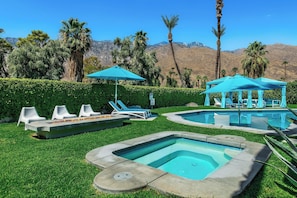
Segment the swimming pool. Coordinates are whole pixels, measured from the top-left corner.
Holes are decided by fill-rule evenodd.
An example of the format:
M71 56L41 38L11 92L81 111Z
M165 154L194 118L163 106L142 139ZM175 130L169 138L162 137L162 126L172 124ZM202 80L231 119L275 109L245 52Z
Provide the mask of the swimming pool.
M90 151L86 155L86 160L90 163L101 169L94 179L94 185L98 190L111 193L115 193L133 191L148 187L166 194L170 194L182 197L233 197L241 193L257 174L260 170L263 164L255 161L255 159L266 162L271 154L271 150L266 145L248 141L244 138L239 136L219 134L214 136L183 131L164 131L161 132L126 140L96 148ZM210 145L215 144L224 145L236 148L241 148L241 152L229 150L225 150L225 154L233 158L203 179L202 180L190 179L172 174L163 170L128 159L115 154L120 151L126 153L129 151L141 148L145 148L142 154L151 152L152 147L147 146L159 142L158 147L163 148L169 143L163 140L173 140L176 138L183 138L180 140L191 140L204 142ZM170 159L174 159L179 156L181 161L185 158L193 158L193 155L201 155L190 151L185 152L181 151L173 152ZM138 157L133 154L131 158ZM194 161L191 166L196 165ZM210 156L207 156L207 162Z
M294 118L297 119L297 117L293 115L290 111L286 110L231 110L201 110L203 111L198 111L187 113L179 113L178 115L182 117L185 120L205 124L214 124L214 114L216 113L220 115L230 115L230 126L234 126L253 127L252 122L252 118L260 119L262 118L266 118L269 125L278 128L282 130L287 129L291 123L290 118Z
M186 178L196 180L202 180L215 171L224 165L232 159L232 156L239 154L242 149L225 145L212 143L185 138L172 136L160 139L128 148L115 151L114 154L134 161L143 164Z

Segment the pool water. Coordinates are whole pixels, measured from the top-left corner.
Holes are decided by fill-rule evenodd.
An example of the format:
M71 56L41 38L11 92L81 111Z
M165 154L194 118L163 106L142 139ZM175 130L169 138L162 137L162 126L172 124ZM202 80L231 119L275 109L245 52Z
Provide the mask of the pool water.
M242 149L230 146L205 142L201 141L178 137L169 137L153 141L128 148L116 151L113 153L115 154L134 161L143 164L186 178L194 180L202 180L215 171L226 164L226 163L232 159L232 156L236 155L242 151Z
M274 127L278 128L282 130L288 128L291 123L290 118L292 118L297 119L297 117L289 111L287 110L259 110L255 111L255 110L250 111L244 110L237 110L233 111L203 111L191 113L179 114L183 119L191 121L196 122L207 124L214 124L214 113L215 113L223 115L230 115L230 125L251 127L251 117L253 116L257 117L262 118L264 117L268 119L268 124Z

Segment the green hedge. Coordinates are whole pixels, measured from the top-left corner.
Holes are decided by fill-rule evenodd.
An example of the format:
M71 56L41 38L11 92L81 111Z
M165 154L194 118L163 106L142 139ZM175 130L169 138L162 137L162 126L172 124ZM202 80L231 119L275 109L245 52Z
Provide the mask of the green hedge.
M25 106L35 106L39 114L50 119L55 105L66 105L69 112L78 114L80 109L81 104L91 104L95 111L100 111L104 113L110 113L112 110L107 101L114 100L114 95L115 87L114 83L110 84L73 83L71 82L44 80L19 79L7 78L0 78L0 121L7 120L17 121L21 108ZM149 93L153 93L156 103L154 108L163 107L184 105L190 102L194 102L200 105L204 105L204 94L200 95L203 90L198 89L155 87L144 86L118 85L118 98L128 105L139 105L145 108L149 108ZM296 92L297 88L297 81L288 83L287 89L287 104L297 104L297 96ZM264 97L271 98L281 98L281 89L275 90L265 91ZM221 97L220 94L211 94L211 103L213 103L213 97ZM253 97L257 97L257 93L253 91Z
M39 114L50 119L55 105L66 105L69 112L78 114L80 109L81 104L91 104L95 111L100 111L104 113L108 113L112 110L108 103L109 100L114 100L114 94L115 88L114 84L102 84L80 83L65 82L61 81L41 80L22 79L0 78L0 104L1 108L0 115L0 120L2 119L16 121L23 106L35 106ZM186 89L168 88L156 87L134 86L128 85L124 86L118 85L118 98L129 105L140 105L147 108L149 107L149 93L153 92L156 103L156 107L160 107L184 105L190 102L195 102L202 105L204 100L204 95L199 95L202 90L194 89Z

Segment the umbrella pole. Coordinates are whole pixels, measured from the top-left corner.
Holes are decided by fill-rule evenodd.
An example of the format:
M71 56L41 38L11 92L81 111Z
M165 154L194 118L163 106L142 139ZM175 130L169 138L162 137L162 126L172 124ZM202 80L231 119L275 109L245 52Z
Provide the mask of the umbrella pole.
M116 80L115 93L115 104L117 104L117 80Z

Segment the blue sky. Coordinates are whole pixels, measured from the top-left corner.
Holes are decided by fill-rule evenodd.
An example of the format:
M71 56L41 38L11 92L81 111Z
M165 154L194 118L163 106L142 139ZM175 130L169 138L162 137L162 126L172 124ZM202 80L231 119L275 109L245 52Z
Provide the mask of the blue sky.
M215 6L216 0L188 0L184 1L172 0L144 0L140 1L132 0L55 0L48 1L31 0L8 0L0 3L1 7L0 18L0 26L5 32L0 35L2 37L26 37L33 30L41 30L49 35L53 39L57 39L59 34L59 30L62 26L62 20L66 21L71 17L80 19L79 21L88 23L86 26L92 31L91 37L95 40L113 40L117 37L123 38L132 35L141 30L147 33L149 39L148 43L153 44L167 40L167 35L168 31L162 20L161 16L166 16L179 15L179 21L177 26L173 30L173 40L177 42L191 42L195 41L200 42L212 48L216 48L216 38L211 31L212 27L216 27L216 13ZM224 0L223 16L221 22L226 28L226 34L221 38L222 46L222 50L234 50L240 48L245 48L251 43L255 41L260 41L265 45L280 43L291 45L297 45L297 16L295 15L297 6L297 0Z

